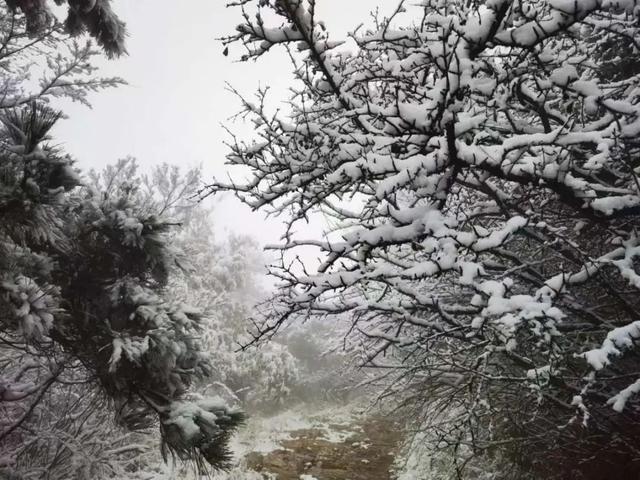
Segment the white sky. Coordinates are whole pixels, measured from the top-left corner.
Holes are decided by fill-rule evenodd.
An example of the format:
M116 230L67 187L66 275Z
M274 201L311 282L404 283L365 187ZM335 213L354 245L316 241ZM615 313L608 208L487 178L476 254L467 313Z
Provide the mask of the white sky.
M228 58L222 55L223 46L215 39L232 32L239 19L239 9L225 9L226 0L114 0L113 8L126 21L130 36L127 42L129 55L121 59L100 62L100 74L120 76L129 82L128 86L96 93L91 98L93 110L75 104L64 108L70 118L59 123L54 134L57 141L76 158L82 169L98 168L128 155L135 156L143 167L165 162L187 166L202 164L208 177L215 175L221 178L227 174L223 159L227 149L222 142L229 138L221 127L239 108L239 103L225 88L226 81L245 95L252 95L260 84L271 86L274 95L284 100L291 77L288 62L283 54L271 53L257 63L240 63L235 61L241 53L240 46L232 47ZM229 231L253 234L262 244L277 242L280 232L279 223L265 221L261 213L253 213L233 197L217 202L214 218L217 232ZM324 19L329 29L341 36L369 18L368 12L379 2L392 8L396 0L318 0L318 16Z

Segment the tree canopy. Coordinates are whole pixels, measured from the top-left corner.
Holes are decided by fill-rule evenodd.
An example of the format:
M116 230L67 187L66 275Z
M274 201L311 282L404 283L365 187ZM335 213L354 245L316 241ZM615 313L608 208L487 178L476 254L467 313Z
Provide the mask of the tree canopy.
M498 452L520 467L513 479L535 472L566 478L601 478L604 473L622 478L636 471L631 460L639 458L635 439L639 430L638 313L638 216L640 212L638 76L639 7L635 1L509 0L400 2L388 18L375 17L373 27L361 27L344 39L333 39L315 13L315 0L245 0L235 3L245 19L226 43L243 46L245 60L260 58L279 46L289 51L294 85L287 110L271 113L265 90L253 101L243 98L244 114L256 125L254 141L232 140L228 161L251 173L246 181L212 183L211 191L234 191L253 209L267 209L289 219L279 250L284 261L271 269L280 282L275 313L262 318L255 338L269 337L288 321L312 317L348 319L355 345L364 345L363 364L395 373L387 389L420 411L418 428L430 433L434 450L446 449L459 476L466 466L473 478L480 478L474 459ZM331 227L323 238L304 238L297 226L315 215L324 215ZM318 268L294 261L299 248L315 248L322 260Z

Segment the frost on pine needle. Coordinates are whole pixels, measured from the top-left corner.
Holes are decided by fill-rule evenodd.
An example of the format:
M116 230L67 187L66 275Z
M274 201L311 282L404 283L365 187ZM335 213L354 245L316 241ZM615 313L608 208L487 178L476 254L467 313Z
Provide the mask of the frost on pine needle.
M108 168L102 177L94 174L84 186L70 159L47 143L49 130L61 115L41 103L28 101L22 106L0 112L0 264L0 331L3 341L1 349L4 367L0 397L0 445L12 454L11 472L30 469L19 462L22 455L37 461L20 440L24 426L31 425L46 410L66 412L81 403L79 417L68 425L55 425L45 422L32 441L51 446L52 452L40 453L41 461L50 462L62 444L57 440L45 441L46 435L66 435L65 430L75 428L96 453L96 459L62 462L56 475L67 475L76 462L96 471L122 468L123 457L152 450L148 429L159 422L163 452L204 471L226 467L228 438L243 419L242 413L207 399L190 400L189 392L193 385L206 379L213 368L202 343L203 312L167 295L170 276L178 275L181 252L172 243L172 231L177 224L169 215L183 215L180 199L168 194L160 200L146 195L142 181L133 175L124 180ZM128 440L102 439L95 429L129 435ZM130 159L115 167L131 174ZM143 446L132 443L132 437L144 439ZM192 420L176 411L191 412ZM174 191L162 183L159 190ZM111 448L96 448L102 441Z
M77 35L88 32L104 50L109 57L119 56L126 53L125 44L126 31L125 25L112 10L110 0L99 0L61 1L55 0L55 4L68 4L67 18L64 23L64 29L68 34ZM6 0L6 6L13 12L20 11L26 18L26 31L31 37L36 37L55 27L58 21L48 6L52 3L47 0Z

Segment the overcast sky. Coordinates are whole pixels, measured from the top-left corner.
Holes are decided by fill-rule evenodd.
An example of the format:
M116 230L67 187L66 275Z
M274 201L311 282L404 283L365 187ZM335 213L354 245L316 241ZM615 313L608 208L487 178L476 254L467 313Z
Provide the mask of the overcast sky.
M223 48L216 38L232 32L239 19L239 9L226 9L226 0L114 0L113 7L127 23L129 34L127 45L129 55L120 59L100 62L100 74L122 76L130 85L92 95L93 111L77 104L64 109L70 118L60 123L54 135L78 161L81 169L98 168L128 155L135 156L143 167L165 162L187 167L202 164L207 175L225 176L224 159L226 148L223 143L228 137L221 127L239 108L239 103L225 88L226 81L247 96L251 95L259 85L269 85L273 90L274 98L284 99L291 78L289 65L284 55L273 52L257 63L235 63L241 52L240 47L232 48L228 57L222 55ZM217 203L215 216L218 232L252 233L264 244L278 240L279 224L263 221L263 214L253 214L234 198ZM318 0L318 15L324 19L330 30L342 35L367 19L378 0ZM243 126L230 124L230 128L242 130ZM396 1L386 0L385 5L393 6Z

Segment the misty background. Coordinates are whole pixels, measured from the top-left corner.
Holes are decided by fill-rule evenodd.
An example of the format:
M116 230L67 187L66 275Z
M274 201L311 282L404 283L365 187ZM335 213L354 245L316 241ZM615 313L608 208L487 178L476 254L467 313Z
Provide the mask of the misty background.
M202 166L205 180L226 177L229 173L225 164L226 142L231 138L222 125L227 124L235 134L252 133L253 126L231 118L240 110L240 101L227 87L227 83L247 98L252 98L258 87L270 87L272 100L287 98L286 91L290 86L289 61L282 48L269 52L267 58L269 68L256 69L253 61L237 62L242 53L237 44L231 47L228 56L223 55L223 46L217 39L234 33L240 10L227 8L225 0L189 0L177 8L174 0L114 0L113 9L128 23L127 56L111 60L101 57L97 63L99 76L117 76L123 78L129 85L89 96L92 109L79 104L64 104L64 110L68 118L59 122L54 131L56 141L79 161L78 166L84 170L99 169L115 160L129 156L135 157L143 170L165 162L185 167ZM233 233L254 235L261 245L277 242L281 231L279 219L265 219L263 212L254 212L230 194L217 196L215 202L215 229L217 235ZM342 38L360 24L371 19L370 12L376 8L385 13L384 2L377 0L327 0L318 5L317 14L326 24L335 39ZM321 229L312 227L313 232L319 233Z

